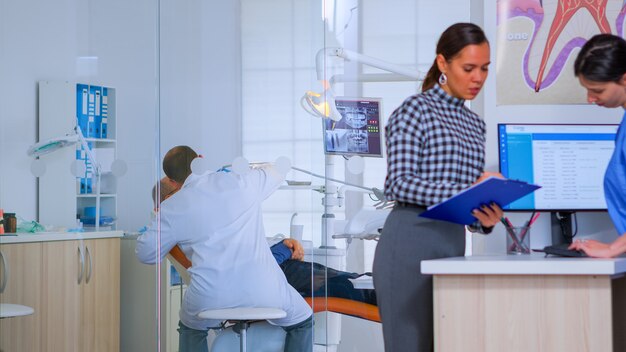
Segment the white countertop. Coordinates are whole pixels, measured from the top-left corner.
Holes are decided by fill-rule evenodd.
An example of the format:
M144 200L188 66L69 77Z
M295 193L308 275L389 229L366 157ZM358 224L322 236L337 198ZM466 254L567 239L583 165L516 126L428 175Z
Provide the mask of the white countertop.
M95 239L106 238L111 238L122 237L124 233L123 231L100 231L98 232L44 232L32 233L6 234L0 235L0 244L37 242L58 241Z
M445 275L617 275L626 273L626 257L620 257L611 259L546 257L542 254L532 254L530 255L479 255L464 257L457 257L422 261L421 270L422 274Z

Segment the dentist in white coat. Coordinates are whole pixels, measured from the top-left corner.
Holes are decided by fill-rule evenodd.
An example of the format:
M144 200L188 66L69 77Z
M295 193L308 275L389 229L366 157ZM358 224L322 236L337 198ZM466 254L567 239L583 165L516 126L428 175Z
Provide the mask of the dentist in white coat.
M261 204L284 180L284 176L273 167L253 169L243 174L228 172L210 172L200 175L191 175L190 163L197 155L190 147L178 146L169 151L164 158L163 165L166 176L182 187L177 193L161 203L160 222L154 221L146 233L137 239L136 255L141 262L150 264L159 263L177 243L193 264L189 271L191 282L185 294L180 314L180 351L208 351L206 339L208 328L219 328L221 321L198 319L197 314L208 309L221 309L237 307L276 307L287 311L287 317L268 321L286 330L285 351L290 352L312 351L312 310L294 288L290 286L267 245L262 219Z

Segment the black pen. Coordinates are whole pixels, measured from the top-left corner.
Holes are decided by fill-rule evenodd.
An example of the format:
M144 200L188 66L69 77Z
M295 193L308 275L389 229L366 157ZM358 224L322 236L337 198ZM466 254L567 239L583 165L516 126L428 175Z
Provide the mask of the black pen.
M522 242L529 231L532 225L536 220L539 217L540 213L536 213L536 215L534 211L531 215L531 216L530 220L525 223L523 232L522 233L520 236L520 242L524 243Z
M525 250L525 246L522 245L516 235L512 225L508 219L502 216L500 220L503 224L507 232L517 247L523 250Z

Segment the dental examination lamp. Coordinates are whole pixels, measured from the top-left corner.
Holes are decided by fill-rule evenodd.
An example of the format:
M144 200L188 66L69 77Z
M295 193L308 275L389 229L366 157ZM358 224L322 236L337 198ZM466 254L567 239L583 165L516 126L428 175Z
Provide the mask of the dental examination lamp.
M335 83L352 82L386 82L409 81L423 81L425 74L413 69L409 69L405 67L351 51L343 48L322 48L316 55L316 70L317 80L321 81L324 89L322 94L307 90L301 100L301 105L303 109L312 115L323 118L329 118L335 121L339 121L341 117L335 106L335 103L333 87ZM337 74L332 76L328 81L324 79L324 65L326 57L334 57L366 65L386 71L391 73L364 73L353 75Z
M40 142L34 144L28 148L27 155L36 159L31 164L31 172L34 176L39 177L43 176L46 170L46 164L40 157L47 154L52 153L60 149L80 143L87 156L87 157L93 168L94 174L96 178L96 201L95 228L98 232L100 223L100 204L102 167L97 161L79 127L75 126L72 132L62 137L53 138ZM124 162L120 160L114 160L111 166L112 173L116 176L122 176L126 171L126 166ZM73 160L71 167L71 172L74 176L83 175L86 171L86 165L78 160Z

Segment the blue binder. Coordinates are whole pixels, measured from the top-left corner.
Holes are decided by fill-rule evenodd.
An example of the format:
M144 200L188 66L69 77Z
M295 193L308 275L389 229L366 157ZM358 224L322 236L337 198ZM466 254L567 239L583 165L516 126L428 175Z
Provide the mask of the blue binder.
M104 139L108 138L108 87L102 87L102 93L101 97L102 101L101 104L101 112L100 133L100 137Z
M484 204L495 203L502 207L533 192L542 187L537 185L527 183L522 181L490 177L483 181L464 190L444 201L430 207L419 215L423 217L466 225L474 223L476 219L470 212Z
M77 84L76 99L76 111L77 123L82 132L84 136L88 136L88 123L89 119L88 114L88 105L89 89L88 85L84 84Z
M101 88L102 87L93 85L89 87L90 91L89 119L89 123L88 128L89 138L100 138L101 136L100 128L101 120L101 104L102 100L101 93L102 95Z

